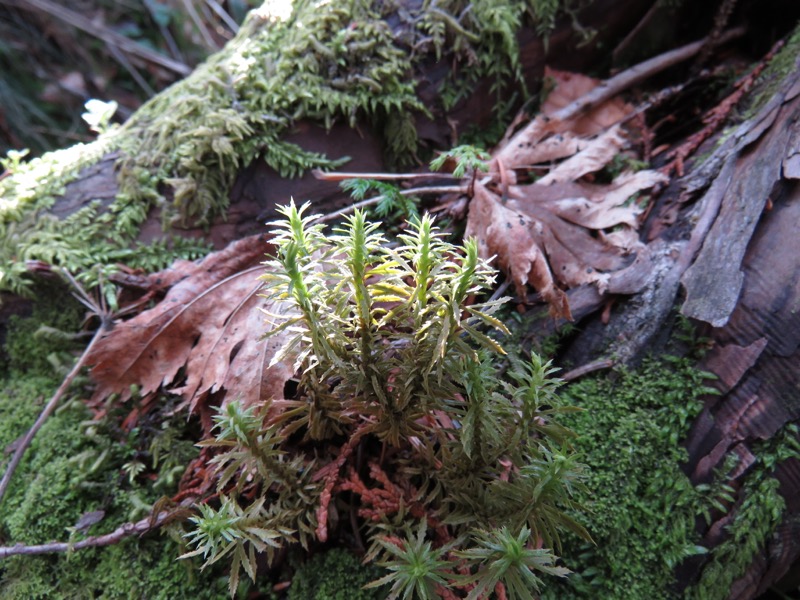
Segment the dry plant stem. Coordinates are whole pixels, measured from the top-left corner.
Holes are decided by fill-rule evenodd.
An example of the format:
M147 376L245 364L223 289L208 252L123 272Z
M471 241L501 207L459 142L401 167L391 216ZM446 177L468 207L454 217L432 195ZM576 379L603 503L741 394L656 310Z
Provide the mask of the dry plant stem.
M641 20L637 24L615 48L612 53L612 61L617 64L620 58L635 41L637 37L651 22L658 14L663 7L663 2L655 2Z
M329 506L332 499L332 492L338 479L341 468L357 446L361 439L369 430L369 425L363 425L355 431L348 442L343 446L337 459L332 463L323 468L322 472L322 476L325 480L325 484L321 496L319 508L317 510L317 517L318 525L316 531L318 539L323 543L327 541L328 537L327 523Z
M333 220L343 215L348 214L355 210L374 205L383 200L384 196L376 196L376 197L360 201L343 208L319 217L313 223L321 223ZM399 193L406 196L420 194L466 193L468 189L466 186L439 186L437 187L431 187L413 188L406 190L401 190Z
M219 46L215 42L205 25L200 18L192 2L185 0L183 0L184 7L200 33L203 39L205 44L210 50L215 51L219 50Z
M139 57L184 76L188 75L192 70L188 65L161 55L106 27L99 25L82 15L50 0L0 0L0 4L11 6L28 10L37 10L48 14L66 23L100 39L109 44L113 44L125 52Z
M107 42L106 46L110 53L114 58L130 75L136 83L149 98L156 94L155 90L150 86L138 70L127 58L124 52L121 51L118 47L113 44Z
M174 520L174 515L186 510L183 506L178 509L160 512L155 517L151 515L137 522L123 524L111 533L97 536L92 536L76 542L55 542L29 546L19 543L13 546L0 547L0 559L16 555L34 555L66 552L86 548L107 546L115 544L127 537L134 535L142 535Z
M601 359L581 366L559 376L559 378L566 382L572 381L590 373L600 370L611 368L616 364L614 360L608 359Z
M238 33L239 27L237 24L219 3L214 0L206 0L206 5L210 7L211 9L225 24L234 34Z
M670 67L686 60L698 53L707 42L707 38L698 41L662 54L638 64L618 74L603 82L588 93L569 104L552 115L553 119L561 121L569 120L580 113L606 101L627 89ZM720 36L717 43L722 44L744 35L745 29L740 27L728 31Z
M353 179L367 179L383 181L400 181L418 179L430 179L435 178L450 179L454 179L453 174L442 173L371 173L341 172L325 172L319 169L313 169L312 174L316 179L326 181L343 181Z
M40 414L36 421L18 445L14 454L6 469L0 484L0 503L3 498L14 472L19 464L26 450L39 430L47 419L54 411L58 403L82 368L88 355L96 342L106 329L102 324L96 331L89 344L79 359Z

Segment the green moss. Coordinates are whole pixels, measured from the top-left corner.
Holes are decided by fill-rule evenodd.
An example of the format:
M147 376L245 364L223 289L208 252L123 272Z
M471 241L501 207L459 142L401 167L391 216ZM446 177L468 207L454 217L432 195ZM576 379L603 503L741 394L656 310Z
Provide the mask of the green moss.
M733 521L727 528L728 538L717 547L703 571L700 581L688 591L685 598L695 600L714 600L727 597L726 592L737 579L744 575L757 553L761 552L781 522L786 504L778 490L780 482L771 475L776 465L790 458L800 459L800 444L797 425L791 424L771 438L756 445L752 450L757 459L746 479L742 491L742 500L736 511Z
M79 329L83 313L81 306L70 296L66 287L53 284L41 284L35 292L40 301L32 304L32 313L28 316L12 315L8 321L4 347L0 350L6 373L16 373L56 380L60 379L59 366L71 360L70 352L76 348L76 341L69 336Z
M800 50L800 27L797 27L789 37L784 46L773 58L767 67L759 77L756 86L756 91L751 97L744 112L744 118L751 118L769 101L784 82L787 75L794 73L796 67L797 57Z
M118 417L91 421L91 414L80 400L66 400L62 408L49 418L26 453L0 506L0 545L19 543L31 544L82 539L83 534L72 529L85 512L103 510L106 516L84 534L96 535L111 532L122 523L143 518L160 495L172 495L177 487L176 462L184 465L198 453L187 438L185 419L164 420L166 426L151 432L144 416L140 428L126 434L111 425ZM199 572L198 565L176 560L181 551L168 537L152 534L143 538L132 538L114 546L56 555L11 557L0 562L0 597L13 599L134 598L227 598L227 578L220 568ZM0 449L5 447L26 432L58 384L58 379L27 370L0 378ZM134 456L145 461L149 470L131 483L121 467ZM0 471L8 464L8 455L2 455ZM154 481L146 474L155 473Z
M28 375L24 377L18 377L12 380L0 379L0 425L0 448L5 448L25 432L34 421L55 388L54 382L51 377L38 375ZM5 455L0 455L0 464L6 463Z
M36 437L20 465L0 506L0 545L22 542L28 544L82 539L83 534L70 531L84 512L105 510L105 518L88 530L87 535L107 534L124 522L144 518L159 494L158 483L145 476L131 484L120 467L134 455L141 453L140 444L151 439L138 430L126 436L110 427L107 421L90 421L91 415L80 401L71 401L50 418ZM143 538L131 538L113 546L57 555L11 557L0 562L0 597L13 599L134 598L227 598L227 577L219 569L200 572L197 565L176 559L182 551L170 538L152 534ZM4 447L27 430L41 409L41 400L51 395L56 385L52 379L40 376L19 375L0 381L0 447ZM187 455L187 442L174 433L171 444L184 465L192 456ZM162 485L162 492L174 493L177 481L170 486ZM152 437L171 435L169 428ZM168 457L162 457L161 467L169 463Z
M362 589L364 585L380 577L384 572L376 566L364 566L354 554L342 549L333 549L324 553L315 555L296 571L288 596L288 600L381 600L387 596L386 588L370 589Z
M697 491L680 469L687 452L678 444L701 407L700 396L709 390L703 385L704 375L693 369L688 361L674 359L670 365L649 361L635 371L623 371L612 376L587 379L568 386L563 394L567 402L586 409L565 424L578 433L577 450L590 469L586 493L579 499L589 511L586 515L576 515L589 530L595 541L593 545L570 539L562 555L566 563L577 574L548 588L545 597L562 599L599 597L634 600L668 598L674 567L683 557L700 552L694 532L695 518L702 513L710 494Z
M111 599L222 600L228 599L227 578L220 573L200 573L191 563L175 560L180 550L172 540L152 535L144 538L128 538L119 544L105 548L84 550L70 555L23 557L13 557L0 564L0 595L9 600L47 600L103 598Z
M102 495L94 494L86 487L87 480L82 470L90 467L103 453L82 436L73 434L71 429L78 428L81 421L89 417L86 412L71 407L48 421L34 440L15 476L0 508L0 512L6 539L32 544L66 538L67 534L66 527L74 525L83 512L98 510L104 501ZM86 459L92 463L70 462L71 458ZM25 400L13 396L5 400Z
M327 3L297 2L290 20L274 21L254 10L236 38L222 51L165 94L156 97L140 109L119 133L126 141L121 162L122 187L116 203L122 215L127 205L141 205L143 200L165 202L158 186L165 182L172 190L172 207L167 216L204 223L227 208L227 194L239 169L260 157L285 177L297 176L311 167L331 167L342 162L309 152L282 139L297 119L310 119L330 127L337 120L354 126L357 119L385 122L391 114L410 121L412 111L424 110L415 94L409 58L397 46L380 10L363 0ZM394 153L407 155L416 148L416 135L395 141Z
M694 487L680 468L687 455L680 443L701 407L701 395L711 391L703 384L707 375L694 369L691 360L668 357L666 362L647 361L639 369L583 380L568 386L562 394L566 401L585 409L564 424L580 434L575 448L590 469L585 492L578 499L589 511L574 516L588 528L596 544L586 544L575 538L567 538L562 558L575 573L566 580L552 583L543 594L544 599L612 598L616 600L663 599L675 598L675 567L691 555L708 555L698 584L682 592L680 597L708 600L727 598L732 583L741 575L775 530L785 505L777 490L778 483L771 474L776 464L799 453L795 429L787 431L753 448L758 462L745 479L728 540L710 551L700 546L695 526L698 519L710 519L711 510L727 512L732 504L732 490L721 482L725 474L720 472L717 482ZM725 472L734 466L726 465Z

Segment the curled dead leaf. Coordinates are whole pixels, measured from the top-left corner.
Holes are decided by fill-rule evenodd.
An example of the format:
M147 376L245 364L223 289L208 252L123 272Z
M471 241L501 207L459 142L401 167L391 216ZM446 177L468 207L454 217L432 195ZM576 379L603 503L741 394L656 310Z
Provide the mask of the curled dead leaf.
M495 256L499 266L509 272L521 297L526 285L531 285L550 306L552 315L571 318L565 289L593 283L603 294L611 282L616 289L631 290L639 283L646 258L637 259L635 253L644 251L636 233L642 208L633 200L640 193L668 180L663 174L649 170L621 173L609 184L593 184L582 180L585 176L603 170L622 152L627 141L620 124L633 109L619 99L609 100L580 115L558 118L564 108L595 88L599 82L579 75L550 71L557 84L541 113L514 135L505 137L505 144L496 151L493 158L505 176L498 183L496 175L477 183L468 218L467 234L477 237L484 258ZM524 170L550 162L550 170L531 185L513 185L521 180L513 170ZM619 276L620 272L630 267L636 270L628 276Z
M98 341L86 363L94 365L90 373L97 384L93 398L100 399L117 392L123 402L131 396L131 386L138 386L143 397L162 388L181 395L192 410L211 394L225 389L227 399L237 399L246 405L282 397L285 383L293 374L293 366L285 361L270 365L271 359L284 342L279 335L264 340L265 324L262 309L268 308L272 312L285 312L287 307L266 306L267 301L259 295L261 285L257 278L264 269L261 265L267 246L262 237L252 236L235 242L197 263L180 261L166 272L151 276L154 282L168 281L172 284L164 299L152 308L127 321L119 323Z
M526 283L532 285L549 305L554 315L571 319L567 299L563 291L557 287L546 258L541 248L541 237L545 231L542 224L526 218L523 214L505 205L481 183L475 186L475 195L470 205L466 236L478 238L480 255L486 259L496 256L501 268L509 271L519 294L524 296Z

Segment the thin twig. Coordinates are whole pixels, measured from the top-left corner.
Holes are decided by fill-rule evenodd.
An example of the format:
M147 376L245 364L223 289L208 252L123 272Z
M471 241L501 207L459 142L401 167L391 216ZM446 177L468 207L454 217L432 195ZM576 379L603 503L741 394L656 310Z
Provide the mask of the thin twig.
M123 52L115 45L107 42L106 46L112 56L122 67L126 69L133 79L145 93L149 97L156 95L156 91L152 88L138 70L128 59L124 52Z
M607 369L612 367L616 364L614 360L608 359L602 359L584 365L559 376L563 381L571 381L598 370Z
M510 286L512 282L510 278L507 278L494 292L489 299L489 303L499 300Z
M176 61L185 62L185 58L168 27L163 24L157 16L156 5L150 2L145 2L144 4L150 15L152 20L158 28L162 38L166 44L171 55Z
M569 120L581 113L610 99L625 90L638 84L652 76L693 56L699 52L707 42L706 38L659 55L636 65L606 80L586 94L554 113L551 118L561 121ZM722 44L742 36L745 32L744 28L739 27L728 31L721 35L718 43Z
M330 221L358 209L377 204L384 199L383 195L360 201L343 208L319 217L313 223L321 223ZM400 195L434 194L457 193L464 193L468 190L466 186L437 186L429 187L413 188L399 191Z
M564 123L616 96L625 90L668 68L686 60L698 53L708 40L704 39L656 56L636 65L602 82L589 92L549 116L550 121L557 123ZM542 123L541 119L537 118L514 134L506 144L495 151L494 157L506 164L517 164L512 159L519 147L534 138L538 139ZM737 28L724 33L720 38L720 44L744 35L744 28Z
M176 509L159 512L154 519L152 515L133 523L125 523L112 532L104 535L92 536L76 542L54 542L37 545L25 545L21 543L6 547L0 547L0 559L16 555L35 555L66 552L86 548L112 545L127 537L134 535L142 535L174 520L174 516L186 510L185 505Z
M452 174L444 173L371 173L339 172L326 172L319 169L313 169L312 174L316 179L326 181L342 181L354 179L365 179L387 181L422 179L455 179Z

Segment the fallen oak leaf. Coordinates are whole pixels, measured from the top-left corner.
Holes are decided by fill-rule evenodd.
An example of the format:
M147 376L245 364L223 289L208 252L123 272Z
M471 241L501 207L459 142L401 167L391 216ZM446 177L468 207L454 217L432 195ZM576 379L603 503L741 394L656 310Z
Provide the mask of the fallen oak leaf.
M271 359L282 343L278 335L266 341L262 335L266 328L260 308L266 308L267 301L259 295L261 285L257 278L263 270L261 263L267 248L262 236L252 236L235 242L218 252L209 255L199 263L178 262L163 276L174 284L159 304L127 321L119 323L99 340L88 359L88 364L94 364L90 374L97 384L93 399L101 399L118 392L122 403L131 396L131 386L139 386L142 396L174 384L172 392L181 394L192 410L210 394L225 388L226 396L238 399L245 405L282 397L285 383L293 374L292 365L281 362L270 366ZM185 381L177 376L184 369ZM273 305L270 310L283 310Z
M605 167L619 152L625 144L625 140L619 127L615 126L588 142L575 154L556 166L538 181L541 185L548 185L553 183L577 180L584 175L598 171Z
M560 111L588 94L604 82L579 73L574 73L545 67L544 75L550 82L555 82L555 86L548 95L541 107L542 114L553 117ZM614 97L603 102L570 120L569 131L578 136L591 136L602 132L623 120L633 113L634 108L619 97Z
M479 183L475 185L475 194L470 204L468 221L465 236L478 238L479 252L484 259L490 259L494 254L501 268L509 271L519 295L524 296L527 283L535 288L549 305L554 316L572 319L565 292L557 287L546 258L534 236L542 234L544 227L539 223L533 222L517 211L503 205L483 184Z
M530 123L517 133L503 146L493 153L493 157L502 163L508 169L515 169L529 167L539 163L560 158L564 158L579 150L579 145L571 143L572 137L568 132L568 125L561 121L542 115L538 115L532 119Z

